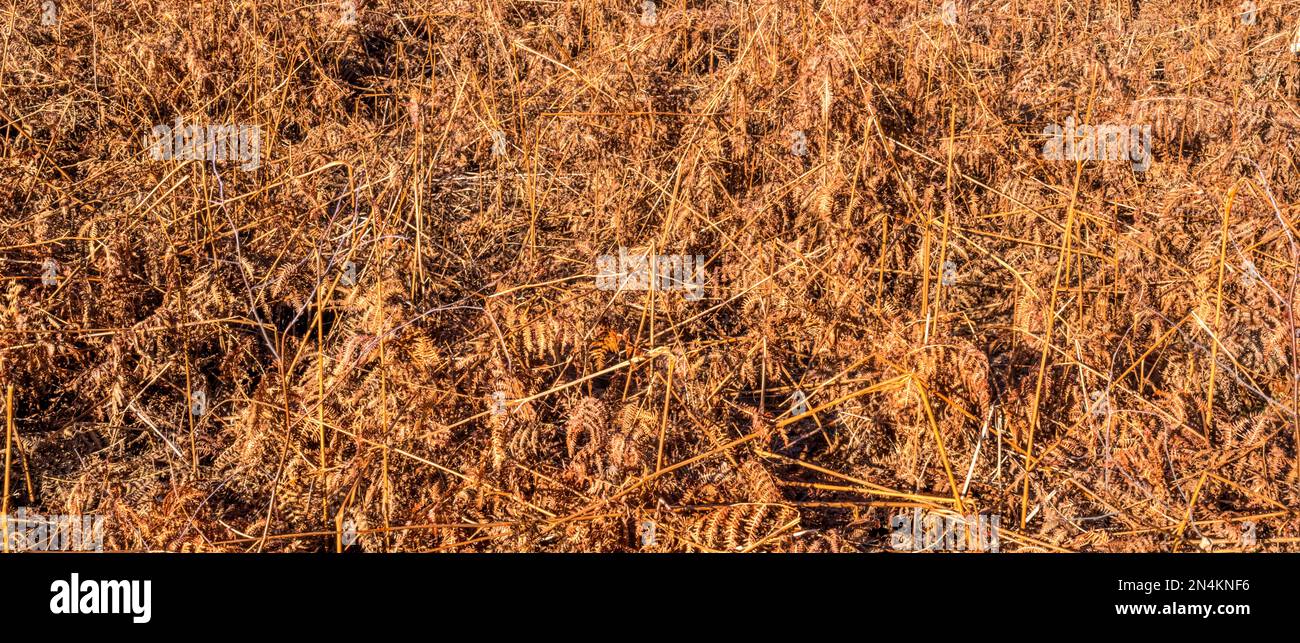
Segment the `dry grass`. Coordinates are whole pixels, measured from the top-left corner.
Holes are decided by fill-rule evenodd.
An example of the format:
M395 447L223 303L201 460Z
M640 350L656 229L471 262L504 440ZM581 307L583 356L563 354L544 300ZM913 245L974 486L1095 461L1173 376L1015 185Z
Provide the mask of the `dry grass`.
M340 26L338 3L79 2L61 7L57 26L42 25L38 2L8 3L0 12L0 385L12 387L13 432L6 446L6 502L52 513L105 515L109 550L296 551L338 549L341 525L353 520L365 551L888 551L890 517L916 508L1002 515L1004 551L1235 550L1242 521L1258 522L1258 550L1294 550L1299 528L1296 323L1300 59L1287 51L1300 3L1261 1L1257 25L1241 25L1236 0L962 0L956 26L941 21L939 2L854 0L659 3L655 25L643 25L638 2L363 1L356 26ZM141 137L178 117L190 122L258 125L263 131L261 168L246 172L232 163L150 160ZM1144 174L1124 163L1044 161L1042 127L1072 116L1079 122L1151 124L1154 162ZM708 259L706 295L596 289L596 259L626 246ZM41 284L46 259L59 263L57 286ZM641 546L640 522L656 524L656 544ZM796 391L807 396L807 413L791 414ZM808 153L790 152L802 132Z

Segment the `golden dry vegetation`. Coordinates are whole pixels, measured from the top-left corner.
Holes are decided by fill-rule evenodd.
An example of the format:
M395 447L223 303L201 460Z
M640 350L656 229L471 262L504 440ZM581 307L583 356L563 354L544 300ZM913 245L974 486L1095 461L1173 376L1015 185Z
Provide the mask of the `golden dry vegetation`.
M344 525L355 526L363 551L890 551L890 517L914 511L1001 516L1003 551L1239 551L1244 523L1258 524L1257 550L1291 550L1300 541L1296 324L1300 57L1291 52L1300 3L1260 0L1256 23L1245 25L1236 0L961 0L950 25L939 2L912 0L661 1L651 11L635 1L359 0L353 25L340 2L60 2L52 25L35 0L0 6L0 382L7 394L5 507L105 516L107 550L322 551L341 549ZM1045 160L1043 127L1074 121L1150 125L1152 165L1143 173L1124 162ZM150 128L177 120L260 127L260 164L150 158ZM598 289L598 260L623 248L706 258L702 299L674 289Z

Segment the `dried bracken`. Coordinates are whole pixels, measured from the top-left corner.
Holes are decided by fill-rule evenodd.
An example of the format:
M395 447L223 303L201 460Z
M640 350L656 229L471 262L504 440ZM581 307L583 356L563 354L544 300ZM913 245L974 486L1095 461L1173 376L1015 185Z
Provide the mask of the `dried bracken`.
M34 2L0 10L0 394L12 393L5 508L105 516L106 549L186 551L556 551L856 552L890 549L891 517L914 511L1000 516L1004 551L1292 550L1300 539L1300 427L1294 301L1300 252L1299 60L1288 49L1295 13L1266 2L1248 25L1234 3L1175 0L963 2L952 20L933 1L659 2L650 21L638 2L360 1L354 23L330 2L294 9L262 1L195 4L61 2L52 24ZM1044 127L1069 123L1151 126L1150 166L1044 158ZM258 128L259 163L151 157L147 141L153 127L178 122ZM602 256L703 257L701 287L603 288Z

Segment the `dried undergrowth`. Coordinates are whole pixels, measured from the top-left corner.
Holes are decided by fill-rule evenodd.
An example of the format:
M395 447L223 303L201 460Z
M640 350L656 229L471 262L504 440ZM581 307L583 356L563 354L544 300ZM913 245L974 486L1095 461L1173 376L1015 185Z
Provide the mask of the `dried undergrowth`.
M963 1L954 26L931 1L662 1L650 22L637 2L365 1L353 26L340 26L337 4L124 2L66 2L52 26L26 1L0 9L0 383L14 391L9 506L106 516L108 550L334 551L345 523L361 532L355 551L889 551L890 517L913 510L1001 515L1004 551L1237 550L1245 521L1258 523L1258 549L1291 549L1299 536L1294 298L1296 284L1300 62L1286 47L1300 15L1295 2L1261 2L1257 24L1242 25L1235 0ZM174 119L258 125L263 131L261 166L149 159L141 138ZM1151 124L1154 162L1143 174L1122 163L1045 161L1040 152L1044 124L1077 122ZM596 260L625 247L707 257L706 295L596 289ZM41 281L49 259L58 265L54 285Z

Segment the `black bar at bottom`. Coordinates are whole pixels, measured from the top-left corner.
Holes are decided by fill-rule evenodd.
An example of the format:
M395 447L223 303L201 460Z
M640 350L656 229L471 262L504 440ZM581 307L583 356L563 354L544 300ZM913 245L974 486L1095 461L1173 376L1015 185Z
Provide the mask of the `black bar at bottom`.
M910 623L933 627L975 622L1049 622L1086 628L1097 623L1190 627L1286 624L1295 613L1292 585L1300 557L1284 554L1202 555L871 554L867 555L288 555L20 554L0 556L0 598L7 633L16 634L29 627L46 634L71 629L142 631L192 628L201 623L301 632L372 623L390 627L433 627L443 620L489 626L495 636L509 629L535 633L591 628L597 619L629 619L627 626L654 628L684 619L723 630L743 614L748 627L785 628L811 635L844 625L836 619L870 617L874 634ZM86 607L111 612L116 598L119 613L69 614L73 599ZM145 580L150 588L146 623L142 599ZM105 584L98 581L142 581L134 584Z

